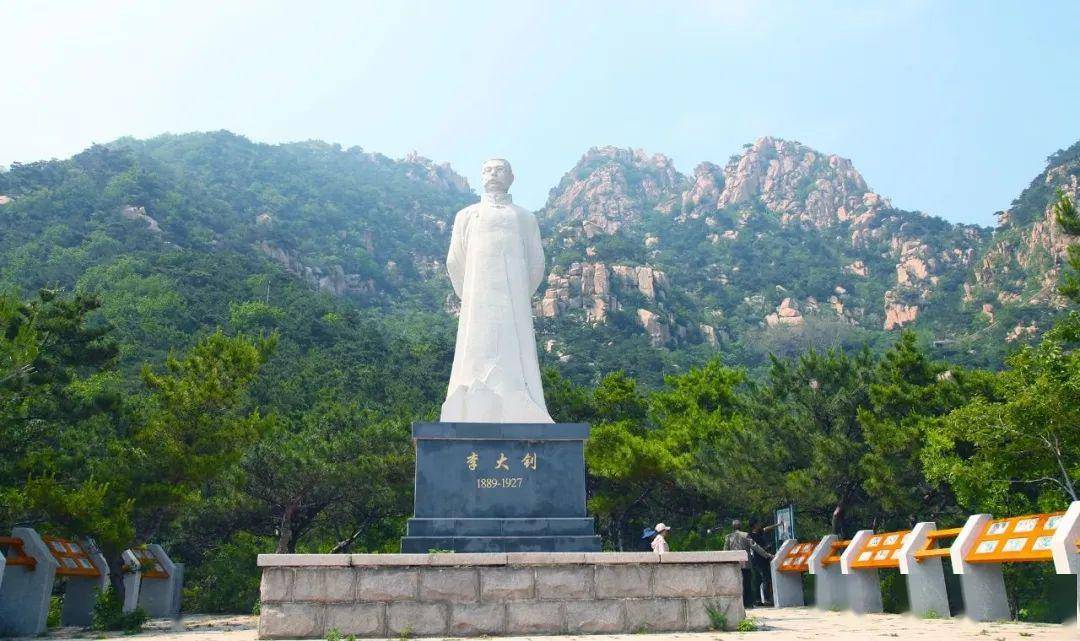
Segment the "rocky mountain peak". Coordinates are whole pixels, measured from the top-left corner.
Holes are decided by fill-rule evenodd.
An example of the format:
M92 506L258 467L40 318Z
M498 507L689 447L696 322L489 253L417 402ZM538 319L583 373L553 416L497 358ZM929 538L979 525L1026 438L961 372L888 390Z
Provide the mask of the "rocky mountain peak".
M671 159L661 154L648 155L644 150L604 146L589 149L551 192L543 214L561 223L580 227L581 232L588 238L601 234L613 234L628 223L639 222L647 211L671 212L690 182L676 170Z
M406 155L402 162L407 165L406 175L412 179L431 184L437 187L463 193L470 193L471 190L467 179L453 170L448 162L437 163L426 157L419 155L415 150Z
M689 212L697 211L703 212L719 209L718 203L724 188L724 171L722 167L710 162L703 162L698 164L694 171L694 178L693 183L687 191L683 193L682 200L683 210Z
M765 136L745 147L744 153L727 164L723 171L724 187L717 200L716 207L721 208L731 205L762 205L767 209L781 214L785 223L797 221L823 228L886 208L891 208L891 204L870 190L865 181L849 160L836 155L820 153L798 142Z

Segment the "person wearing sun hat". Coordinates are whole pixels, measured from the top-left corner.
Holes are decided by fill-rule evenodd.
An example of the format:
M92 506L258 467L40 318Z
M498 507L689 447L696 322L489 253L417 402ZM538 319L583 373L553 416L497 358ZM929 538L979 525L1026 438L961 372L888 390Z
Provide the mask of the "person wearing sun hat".
M670 550L665 538L665 533L671 529L671 528L661 522L656 525L653 529L656 533L651 543L652 551L658 554L669 552Z

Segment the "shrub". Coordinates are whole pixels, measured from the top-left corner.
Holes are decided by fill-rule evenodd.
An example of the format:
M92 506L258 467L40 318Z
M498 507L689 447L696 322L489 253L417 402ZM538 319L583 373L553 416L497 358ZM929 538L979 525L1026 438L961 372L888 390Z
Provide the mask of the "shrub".
M53 628L61 626L61 617L63 600L61 596L51 596L47 619L47 628Z
M140 607L136 607L132 612L124 613L122 601L112 586L108 586L103 592L99 593L92 610L91 623L91 628L100 631L112 631L121 630L126 634L132 634L140 632L148 617L147 613Z

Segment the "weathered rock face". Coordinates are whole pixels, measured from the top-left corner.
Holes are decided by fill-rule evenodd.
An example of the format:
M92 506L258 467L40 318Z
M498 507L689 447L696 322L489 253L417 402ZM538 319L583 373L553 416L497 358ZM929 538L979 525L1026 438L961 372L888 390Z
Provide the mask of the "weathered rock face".
M885 317L883 329L887 331L901 328L916 321L920 312L919 306L906 300L901 300L901 294L894 290L890 290L885 293L884 299L885 305L884 304Z
M148 215L144 207L138 206L129 206L122 207L120 214L125 218L129 220L135 220L144 222L149 230L155 233L162 233L157 220Z
M420 155L413 151L406 155L404 161L408 166L406 173L412 179L424 182L446 189L464 193L471 191L467 179L455 172L448 163L436 163L429 159Z
M691 212L690 217L699 217L703 211L715 210L719 208L719 202L724 184L724 172L720 166L707 162L703 162L696 167L694 173L694 181L690 188L682 194L682 207L685 212Z
M1035 323L1031 323L1028 325L1018 324L1009 331L1005 338L1006 342L1014 342L1026 336L1033 336L1037 334L1038 328Z
M984 291L996 291L999 302L1016 301L1023 305L1062 307L1066 302L1056 289L1061 270L1067 260L1067 248L1075 239L1070 238L1057 223L1053 209L1054 199L1050 199L1043 208L1040 217L1026 226L1018 227L1014 224L1017 215L1012 208L998 216L1005 223L995 233L994 242L982 257L974 271L969 286ZM1042 186L1047 194L1060 191L1070 197L1075 204L1080 197L1080 159L1049 169L1038 177L1028 191Z
M638 321L650 337L650 341L653 346L661 346L669 342L671 337L669 327L663 323L661 317L657 314L649 310L639 308L637 311Z
M686 178L675 169L671 159L659 154L648 156L641 150L622 149L609 146L589 150L553 191L545 210L541 215L554 219L588 238L604 234L614 234L627 223L639 222L647 211L670 212L680 199L680 194L688 185Z
M699 330L707 343L713 347L717 347L719 344L717 333L715 328L710 325L704 324L699 324Z
M372 294L375 290L375 283L372 279L353 274L346 274L340 265L327 269L305 265L296 252L285 250L266 241L260 241L257 245L258 249L288 271L320 290L338 295L353 294Z
M886 316L884 324L884 330L890 330L897 329L902 327L906 324L913 322L917 319L919 311L919 307L896 303L887 303L885 309Z
M553 318L578 309L584 309L586 321L596 324L606 322L609 312L620 309L617 293L635 291L651 300L663 299L669 284L666 274L649 266L607 265L603 263L575 262L563 274L553 270L548 276L548 286L534 307L534 313L539 316Z
M839 240L849 238L849 250L894 258L896 281L888 284L907 301L932 297L941 270L971 262L978 235L952 255L938 255L917 235L906 237L899 234L911 223L912 214L895 215L888 200L873 192L848 159L816 152L799 143L767 137L755 141L723 167L706 161L696 166L692 179L678 174L669 158L634 150L605 147L591 149L553 191L545 208L538 214L543 221L557 225L552 243L561 251L581 250L583 262L592 262L604 237L638 234L648 258L663 256L672 243L662 231L640 231L647 215L675 213L670 224L705 227L704 239L712 245L737 247L762 238L748 226L762 207L784 226L806 228L806 234L822 233ZM572 271L551 280L536 312L551 318L568 309L583 308L590 323L606 322L609 312L620 307L616 297L591 294ZM664 287L652 266L610 265L611 278L622 285L633 286L650 301L662 300ZM804 322L804 313L817 313L817 306L799 305L792 299L763 315L765 326L798 326ZM865 304L878 305L883 301L847 305L847 295L833 294L826 303L834 316L858 325ZM704 267L719 286L738 285L740 267L717 263ZM867 260L857 259L837 265L838 277L875 278ZM908 322L918 315L918 309L898 314ZM687 319L685 326L701 325L700 319ZM711 343L713 339L701 332L701 340Z
M869 272L867 267L862 260L857 260L852 263L844 267L844 271L848 273L863 277L867 277Z
M783 299L781 303L777 308L775 312L768 314L765 318L765 322L767 326L788 325L802 325L804 322L804 317L790 297Z
M755 141L738 160L732 160L723 170L724 187L717 200L716 206L764 204L766 208L781 214L785 222L798 221L822 228L891 206L888 202L870 191L863 178L854 168L850 160L834 155L824 155L796 142L764 137Z

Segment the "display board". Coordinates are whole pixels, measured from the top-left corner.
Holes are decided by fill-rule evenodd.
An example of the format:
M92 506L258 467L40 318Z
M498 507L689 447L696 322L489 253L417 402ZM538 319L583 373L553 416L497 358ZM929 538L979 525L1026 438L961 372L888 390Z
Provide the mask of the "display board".
M168 578L168 575L161 566L156 557L145 547L132 548L131 551L137 559L141 568L140 574L143 579L161 579Z
M989 521L965 556L965 561L972 563L988 563L1042 561L1052 560L1051 542L1053 535L1064 512L1047 514L1029 515Z
M807 572L809 568L808 563L816 544L813 542L805 542L794 545L787 553L780 565L780 571L785 572Z
M910 535L910 530L875 534L868 538L865 545L856 554L851 564L852 568L866 569L895 568L899 567L900 550Z
M96 577L100 576L100 572L91 560L88 551L83 544L58 537L43 536L42 539L50 552L59 565L56 571L56 575L67 576L77 576Z
M25 553L23 539L16 537L11 536L7 537L0 537L0 548L6 548L5 559L7 566L18 566L27 567L33 570L36 566L37 560Z
M776 550L784 541L798 539L795 526L795 512L794 505L790 505L774 510L774 523L778 524L774 531Z

